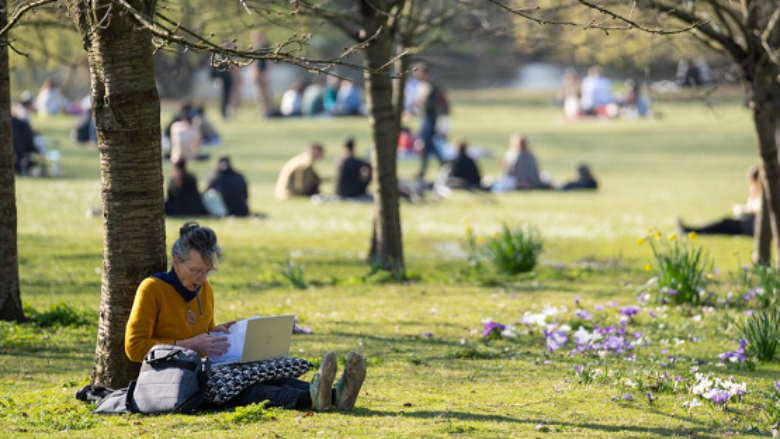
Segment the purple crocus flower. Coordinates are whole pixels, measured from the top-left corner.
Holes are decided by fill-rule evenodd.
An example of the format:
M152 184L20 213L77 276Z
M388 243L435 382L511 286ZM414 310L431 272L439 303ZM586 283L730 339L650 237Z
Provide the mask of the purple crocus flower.
M489 321L483 323L484 327L483 334L482 332L483 337L489 337L494 334L500 336L502 331L506 328L506 325L497 322Z
M751 310L745 310L743 313L744 315L749 317L753 315L753 311Z
M433 338L433 334L430 332L425 332L424 334L423 332L423 337L427 339L431 339Z
M633 334L633 338L637 339L641 338L643 334L640 332L636 332Z
M646 395L647 398L649 403L653 405L654 399L651 393L649 391Z
M650 296L647 292L643 292L639 294L636 299L641 303L645 303L649 300Z
M676 296L678 294L678 290L674 289L668 289L667 292L668 295L671 296Z
M775 387L778 391L779 393L780 391L780 381L778 381L774 383Z
M581 364L577 366L576 365L575 369L578 374L582 374L584 370L584 365Z
M622 399L627 400L633 400L633 396L631 394L627 394L623 396L622 395Z
M309 325L307 325L304 327L297 323L294 324L293 333L296 334L310 334L313 332L312 331Z
M620 309L620 313L630 318L639 313L640 308L636 306L625 306Z
M594 306L594 310L599 311L603 310L605 307L605 305L601 304Z
M711 389L702 395L705 399L708 399L715 404L719 405L723 405L725 406L728 402L731 396L730 392L726 390L718 389Z
M583 309L579 309L575 312L575 316L583 320L588 321L592 320L592 315L587 311Z
M579 295L575 295L574 297L574 301L575 305L579 306L580 304L580 297Z

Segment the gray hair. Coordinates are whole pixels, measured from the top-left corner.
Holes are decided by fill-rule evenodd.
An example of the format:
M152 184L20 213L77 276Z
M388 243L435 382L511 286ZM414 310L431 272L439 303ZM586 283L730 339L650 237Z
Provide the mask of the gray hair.
M207 227L201 227L197 222L191 221L184 224L180 230L180 235L173 245L172 250L172 257L184 262L190 259L190 250L196 250L210 267L215 268L217 264L222 258L221 248L217 245L217 237L214 231Z

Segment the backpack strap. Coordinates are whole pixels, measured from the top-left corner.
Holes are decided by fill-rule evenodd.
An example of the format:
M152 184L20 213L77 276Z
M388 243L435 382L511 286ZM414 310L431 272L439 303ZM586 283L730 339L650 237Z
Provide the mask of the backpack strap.
M137 407L134 401L134 393L136 386L136 382L137 381L133 380L129 383L126 394L125 406L130 413L141 413Z

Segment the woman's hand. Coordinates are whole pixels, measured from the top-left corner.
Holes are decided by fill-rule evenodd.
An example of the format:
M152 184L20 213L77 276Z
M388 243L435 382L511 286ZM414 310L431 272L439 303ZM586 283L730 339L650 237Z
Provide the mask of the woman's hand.
M221 336L214 336L207 334L202 334L185 340L177 341L175 345L191 349L203 354L210 356L220 356L227 352L230 345L227 341L227 337Z
M212 331L213 332L219 332L230 333L229 328L233 326L236 322L237 321L230 321L221 324L215 327Z

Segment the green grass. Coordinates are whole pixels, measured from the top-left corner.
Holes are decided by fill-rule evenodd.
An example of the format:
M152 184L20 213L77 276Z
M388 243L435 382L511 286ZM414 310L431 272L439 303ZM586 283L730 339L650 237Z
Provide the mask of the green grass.
M138 416L96 417L72 395L89 380L97 325L52 326L0 324L0 436L13 437L25 432L33 437L169 437L172 430L178 437L359 437L719 437L729 434L769 436L769 422L756 407L764 403L757 389L768 390L780 373L777 363L727 368L716 366L718 353L736 349L743 309L660 308L654 299L648 305L659 317L655 320L642 310L630 330L642 332L649 345L636 350L637 361L583 359L546 351L544 338L537 331L509 340L481 341L482 319L513 324L527 311L540 312L545 305L569 307L558 320L573 326L616 323L616 310L594 311L592 306L612 301L635 306L638 290L650 277L642 268L653 259L649 248L634 241L650 228L673 232L678 214L692 224L729 214L731 205L746 199L745 169L757 159L749 116L738 100L717 100L710 109L698 102L659 102L662 120L567 123L545 97L500 90L453 93L453 136L501 155L513 131L526 133L541 165L559 181L569 178L574 161L588 161L601 184L598 193L519 193L488 197L460 194L441 203L401 206L407 267L414 281L401 285L371 275L363 260L370 241L371 205L313 205L306 200L274 201L273 190L277 169L311 139L325 143L327 158L317 166L324 175L333 175L332 163L344 135L355 135L362 153L370 143L365 119L256 121L247 106L233 122L215 121L226 142L223 149L250 181L251 210L269 214L269 219L202 220L217 231L226 261L212 279L217 298L217 320L284 313L296 313L315 333L294 338L292 350L298 355L316 358L332 349L341 357L354 348L368 358L369 376L354 413L307 414L299 411L244 411L238 416L222 413L147 418ZM20 270L24 303L43 314L61 301L79 310L73 319L96 318L99 303L102 255L102 221L84 216L87 209L101 205L98 152L72 146L67 138L71 119L36 121L36 127L61 143L64 154L61 179L18 179ZM581 363L629 375L641 370L682 375L698 360L704 360L699 369L748 383L749 394L726 411L706 405L689 411L680 404L693 396L678 392L659 392L650 405L641 391L613 381L603 384L580 384L572 372ZM475 276L466 259L463 218L467 216L475 235L487 237L499 231L502 223L532 224L540 230L545 247L534 273L513 277L500 276L486 263ZM749 259L750 239L701 237L695 242L709 252L722 272L709 289L722 297L740 290L729 273ZM282 274L289 261L305 268L305 289L294 289ZM575 294L595 318L587 323L574 317ZM214 161L191 166L203 185ZM480 162L484 175L498 172L497 158ZM401 177L413 177L417 162L400 162ZM183 221L168 221L169 246Z

